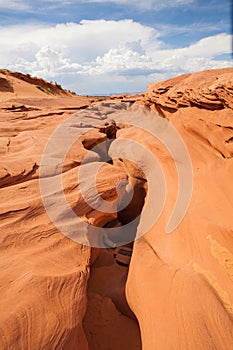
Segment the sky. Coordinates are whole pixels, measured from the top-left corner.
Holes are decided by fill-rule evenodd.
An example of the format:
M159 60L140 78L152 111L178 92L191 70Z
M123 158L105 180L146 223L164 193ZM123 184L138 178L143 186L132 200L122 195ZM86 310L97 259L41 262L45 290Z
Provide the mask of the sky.
M143 0L33 0L0 0L0 67L29 74L59 83L65 88L82 95L95 95L125 93L134 93L146 91L148 83L160 81L182 74L209 69L232 67L232 9L231 0Z

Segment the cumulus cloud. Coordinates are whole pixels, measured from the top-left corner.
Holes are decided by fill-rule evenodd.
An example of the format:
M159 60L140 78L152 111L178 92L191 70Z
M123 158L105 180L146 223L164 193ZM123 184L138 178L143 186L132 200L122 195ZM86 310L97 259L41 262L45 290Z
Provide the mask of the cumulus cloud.
M58 81L66 87L81 93L95 93L145 90L147 83L167 78L171 76L187 72L231 66L231 62L226 60L215 60L215 56L225 54L231 51L231 36L224 33L204 38L189 46L175 49L168 49L160 39L160 33L155 29L130 20L113 21L97 20L95 21L83 21L79 23L72 23L53 25L32 25L0 27L0 66Z
M148 47L153 43L157 48L160 44L158 38L158 32L151 28L129 20L113 21L100 20L92 21L83 20L79 24L75 23L59 24L54 26L44 25L21 25L4 27L0 27L0 40L2 56L0 58L3 60L7 52L9 55L6 60L15 60L18 54L25 56L29 54L35 55L41 47L48 46L57 51L62 52L66 55L73 61L85 62L96 58L114 47L116 47L123 41L133 42L140 41L143 47Z
M16 63L8 67L18 71L26 72L24 71L30 72L35 75L50 78L54 78L59 76L59 75L76 73L83 72L83 66L77 63L73 63L70 59L66 57L61 53L54 50L47 46L43 47L37 52L33 61L29 61L23 58L17 59Z

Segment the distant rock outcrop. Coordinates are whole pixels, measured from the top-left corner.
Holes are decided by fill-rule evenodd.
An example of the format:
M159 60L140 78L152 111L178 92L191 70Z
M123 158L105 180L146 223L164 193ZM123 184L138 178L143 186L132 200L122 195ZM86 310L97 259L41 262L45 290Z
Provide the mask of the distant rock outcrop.
M163 109L170 111L170 112L178 110L179 108L192 107L196 107L211 110L218 110L226 108L233 108L233 87L232 89L233 71L231 68L206 71L190 74L182 75L162 82L150 84L148 87L148 91L145 95L144 100L144 104L155 104Z
M75 96L75 93L64 89L59 84L51 82L50 83L41 78L33 77L29 74L25 74L17 72L12 72L5 69L0 69L0 93L4 91L4 95L1 95L0 100L6 100L10 98L19 97L45 97L46 95L50 97L62 96L66 97Z

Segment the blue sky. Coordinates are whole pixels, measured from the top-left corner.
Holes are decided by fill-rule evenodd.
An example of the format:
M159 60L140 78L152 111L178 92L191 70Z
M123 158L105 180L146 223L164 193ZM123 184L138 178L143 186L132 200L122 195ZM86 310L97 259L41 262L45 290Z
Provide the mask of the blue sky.
M37 0L33 2L28 0L0 0L0 67L28 73L61 83L64 87L75 91L81 94L103 94L127 92L131 93L145 91L148 83L159 81L181 74L195 71L232 66L231 52L232 48L232 22L231 1L203 0L150 0L146 1L128 0Z

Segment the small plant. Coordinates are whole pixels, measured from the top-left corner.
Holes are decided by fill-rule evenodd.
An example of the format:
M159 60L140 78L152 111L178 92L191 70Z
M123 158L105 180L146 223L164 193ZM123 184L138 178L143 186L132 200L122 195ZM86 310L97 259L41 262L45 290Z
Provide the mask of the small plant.
M53 83L57 86L56 87L62 90L62 86L55 81L55 83Z
M48 94L53 94L53 91L49 88L45 88L39 85L36 85L36 89L37 88L41 91Z
M43 92L45 92L43 87L39 86L41 85L36 85L36 89L37 88Z

